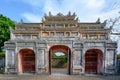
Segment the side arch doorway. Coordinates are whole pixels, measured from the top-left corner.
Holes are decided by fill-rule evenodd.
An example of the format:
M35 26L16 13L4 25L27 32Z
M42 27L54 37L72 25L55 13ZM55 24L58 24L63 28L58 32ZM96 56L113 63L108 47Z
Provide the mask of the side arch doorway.
M98 74L102 73L102 62L103 54L101 50L97 49L89 49L91 50L87 50L85 54L85 73L94 74Z
M18 72L21 73L35 73L35 54L33 50L29 49L21 49L18 54Z
M70 72L71 64L71 51L69 47L64 45L56 45L52 46L49 50L49 70L50 74L66 74L70 75L71 70ZM58 67L53 67L53 65L56 65ZM63 67L64 64L65 67ZM56 56L58 57L53 57Z

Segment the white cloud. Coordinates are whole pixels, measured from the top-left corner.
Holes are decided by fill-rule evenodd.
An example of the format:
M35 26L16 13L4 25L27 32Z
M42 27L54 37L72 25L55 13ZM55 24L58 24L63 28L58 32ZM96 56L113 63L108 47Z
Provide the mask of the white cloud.
M43 6L46 1L47 0L20 0L23 2L33 6L34 7L39 7Z
M100 1L96 0L85 0L86 7L92 9L96 8L97 9L103 7L105 0L98 0Z
M58 3L54 0L49 0L45 2L43 9L44 12L47 13L50 11L55 14L60 11L60 9Z
M29 13L25 13L21 15L31 22L39 22L40 24L41 20L41 16L36 15Z
M98 17L102 18L102 20L108 19L110 16L114 16L115 14L115 12L116 14L118 10L113 11L115 10L113 10L108 12L102 12L102 11L104 8L106 4L105 5L106 0L82 0L84 1L78 0L61 0L60 2L57 0L21 0L24 2L32 6L35 12L36 8L38 9L36 10L40 9L42 11L42 16L45 13L47 13L47 15L50 10L52 13L53 14L58 14L56 13L60 12L64 14L66 14L69 12L67 11L75 12L76 12L76 13L80 20L81 21L83 22L96 21L96 20ZM40 16L41 16L41 15L41 14L30 12L28 12L30 13L25 15L23 16L29 20L30 21L34 21L34 23L37 19L37 23L38 21L37 17ZM29 16L29 14L30 14L34 17L36 18L31 18L27 17ZM41 18L43 17L39 17Z
M97 14L93 17L98 17L99 16L100 17L102 21L107 19L114 18L120 16L120 14L118 13L120 10L120 9L114 9L116 10L112 10L107 12L102 12L98 14Z

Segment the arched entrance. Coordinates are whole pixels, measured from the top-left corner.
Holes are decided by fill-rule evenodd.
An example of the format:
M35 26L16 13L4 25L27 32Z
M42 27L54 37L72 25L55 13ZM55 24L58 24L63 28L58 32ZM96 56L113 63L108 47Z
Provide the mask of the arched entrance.
M18 72L21 73L35 73L35 54L33 50L29 49L21 49L18 54Z
M89 49L91 50L87 50L85 54L85 73L95 74L99 74L102 73L102 58L103 54L102 56L102 51L98 49Z
M52 71L52 55L56 53L57 52L59 52L64 53L67 58L67 69L66 67L67 71L66 69L66 74L70 74L70 70L71 58L71 52L69 47L64 45L56 45L52 46L49 50L49 71L51 75Z

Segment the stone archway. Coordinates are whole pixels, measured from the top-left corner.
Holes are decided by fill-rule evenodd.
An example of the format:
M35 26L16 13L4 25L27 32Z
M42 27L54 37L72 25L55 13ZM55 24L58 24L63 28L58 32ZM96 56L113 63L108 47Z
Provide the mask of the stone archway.
M71 51L69 47L64 45L56 45L52 46L49 50L49 69L50 75L52 73L51 68L51 63L52 65L51 61L52 55L53 54L57 52L61 52L64 53L67 57L67 70L66 74L69 74L70 75L71 61Z
M102 73L102 62L103 54L101 50L97 49L90 49L86 51L85 56L85 73L95 74L99 74Z
M25 48L27 49L21 49L18 54L18 72L21 73L35 73L35 54L33 50L29 49Z

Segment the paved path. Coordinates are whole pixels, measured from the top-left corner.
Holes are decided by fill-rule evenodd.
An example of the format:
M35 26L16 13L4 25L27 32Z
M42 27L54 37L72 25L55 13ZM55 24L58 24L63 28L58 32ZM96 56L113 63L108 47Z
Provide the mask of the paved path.
M112 76L114 75L110 76L90 76L86 75L88 76L82 75L6 75L0 74L0 80L120 80L120 75L117 75L115 76L116 75Z
M67 74L67 69L65 68L66 69L62 68L52 68L51 70L51 74L56 74L54 75L58 74L65 75Z

